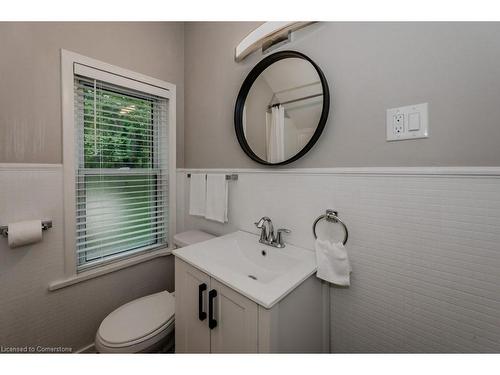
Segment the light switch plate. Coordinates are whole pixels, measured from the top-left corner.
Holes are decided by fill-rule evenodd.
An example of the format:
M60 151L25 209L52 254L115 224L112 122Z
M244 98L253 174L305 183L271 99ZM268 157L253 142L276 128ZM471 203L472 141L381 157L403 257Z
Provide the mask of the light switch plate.
M410 105L396 108L388 109L386 113L386 137L387 141L394 141L411 139L428 138L429 134L428 125L428 103L422 103L420 104Z

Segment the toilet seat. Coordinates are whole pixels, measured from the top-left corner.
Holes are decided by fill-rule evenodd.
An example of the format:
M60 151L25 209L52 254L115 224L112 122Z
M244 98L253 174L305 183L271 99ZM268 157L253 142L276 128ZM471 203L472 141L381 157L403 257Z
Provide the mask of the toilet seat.
M159 342L173 331L174 327L175 299L169 292L163 291L134 300L118 308L108 315L103 321L100 326L95 338L96 349L100 352L140 352Z

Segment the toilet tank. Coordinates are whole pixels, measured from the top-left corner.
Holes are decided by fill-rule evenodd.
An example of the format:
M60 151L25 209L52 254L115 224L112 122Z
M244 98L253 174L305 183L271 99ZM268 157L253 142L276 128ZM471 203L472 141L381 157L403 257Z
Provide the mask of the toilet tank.
M183 247L211 239L217 236L198 230L190 230L185 232L177 233L174 237L174 245L178 248Z

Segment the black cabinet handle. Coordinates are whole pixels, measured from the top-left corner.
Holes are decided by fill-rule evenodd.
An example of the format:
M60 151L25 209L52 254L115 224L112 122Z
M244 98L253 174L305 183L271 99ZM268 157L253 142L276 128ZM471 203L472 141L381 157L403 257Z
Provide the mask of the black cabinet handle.
M214 317L214 300L217 296L217 291L214 289L210 290L208 297L209 299L209 327L210 329L214 329L217 325L217 321Z
M199 285L198 296L198 304L199 302L198 310L199 320L202 321L206 319L207 315L207 313L203 311L203 292L207 290L207 284L203 283Z

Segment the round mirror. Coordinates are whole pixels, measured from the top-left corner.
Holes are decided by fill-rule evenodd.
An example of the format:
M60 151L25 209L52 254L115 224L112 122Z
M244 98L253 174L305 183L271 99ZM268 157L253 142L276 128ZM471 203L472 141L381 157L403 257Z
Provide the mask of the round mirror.
M301 53L293 51L282 51L266 57L253 68L243 83L237 98L235 109L235 129L238 140L242 148L248 156L257 162L267 165L282 165L290 163L300 158L311 149L323 131L329 112L329 89L324 75L318 66L309 58Z

